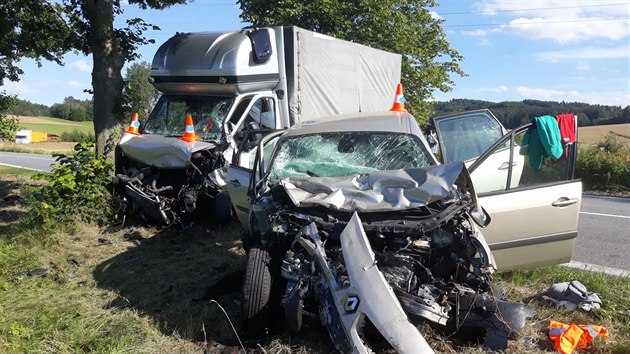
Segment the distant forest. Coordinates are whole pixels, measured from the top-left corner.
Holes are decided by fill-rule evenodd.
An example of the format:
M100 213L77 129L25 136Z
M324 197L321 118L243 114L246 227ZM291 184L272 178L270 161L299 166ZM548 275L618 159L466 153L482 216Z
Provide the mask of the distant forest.
M464 99L455 99L445 102L434 102L435 116L470 110L483 109L488 108L500 120L505 127L511 129L527 123L534 117L545 115L556 115L564 113L574 113L578 115L579 126L617 124L630 123L630 105L624 108L617 106L598 105L583 103L573 103L531 100L498 102ZM18 99L18 104L5 113L26 116L49 116L76 121L93 120L92 105L91 100L79 100L70 96L65 98L63 103L56 103L50 107L48 106Z
M33 103L25 100L17 99L17 104L10 109L3 113L25 116L39 116L52 117L75 121L89 121L93 120L92 100L80 100L70 96L65 98L63 103L56 103L51 106L50 107L42 104Z
M564 113L575 113L578 117L578 125L583 126L630 123L630 106L625 107L589 104L585 103L574 103L547 101L530 100L518 101L492 102L479 100L461 99L454 99L446 102L435 102L434 106L435 116L464 111L480 109L489 109L501 122L506 128L511 129L530 122L531 118L544 115L550 115L554 116Z

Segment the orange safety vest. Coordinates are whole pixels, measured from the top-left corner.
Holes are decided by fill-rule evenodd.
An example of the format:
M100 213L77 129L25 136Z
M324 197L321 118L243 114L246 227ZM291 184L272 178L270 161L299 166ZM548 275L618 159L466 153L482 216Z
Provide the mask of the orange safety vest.
M594 325L580 325L572 324L568 325L563 323L551 320L549 327L549 336L551 341L553 341L555 349L559 352L565 354L570 354L577 348L585 349L590 342L591 344L597 336L607 337L608 335L606 328Z

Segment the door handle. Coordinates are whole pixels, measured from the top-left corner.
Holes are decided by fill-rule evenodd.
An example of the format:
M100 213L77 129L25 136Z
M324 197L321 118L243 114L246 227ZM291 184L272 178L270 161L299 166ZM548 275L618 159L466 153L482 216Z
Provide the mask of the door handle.
M557 207L565 207L574 204L578 202L578 200L579 199L575 198L570 199L562 197L564 198L560 198L551 204L552 206Z
M234 180L230 180L229 182L232 186L236 187L240 187L241 185L241 184L238 179L232 179Z
M507 170L509 167L509 162L503 162L498 168L498 170ZM518 165L518 162L513 162L512 165L513 167Z

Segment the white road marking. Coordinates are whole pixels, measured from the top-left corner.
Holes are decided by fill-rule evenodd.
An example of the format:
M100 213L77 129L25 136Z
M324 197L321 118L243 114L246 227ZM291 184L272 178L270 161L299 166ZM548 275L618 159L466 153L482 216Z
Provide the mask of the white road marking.
M31 159L46 160L50 160L50 158L48 157L38 157L25 155L21 156L12 155L4 154L4 156L9 157L17 157L21 159Z
M47 172L49 171L25 167L23 166L13 165L4 163L0 163L0 165L11 167L24 169L41 172Z
M609 214L596 213L588 212L582 212L581 210L580 214L592 215L599 216L615 217L617 218L630 219L630 216L628 216Z
M575 261L571 261L568 263L562 264L562 266L594 272L604 273L610 275L621 277L630 277L630 271L621 269L603 266L593 264L585 263Z

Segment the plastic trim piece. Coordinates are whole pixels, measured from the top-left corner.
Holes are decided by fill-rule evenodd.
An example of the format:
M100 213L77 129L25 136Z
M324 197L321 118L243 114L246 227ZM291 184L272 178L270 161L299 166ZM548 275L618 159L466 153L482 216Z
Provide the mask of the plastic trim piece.
M494 243L489 245L490 249L494 251L498 250L521 247L534 245L546 243L556 242L573 239L577 238L578 232L577 231L573 232L563 233L540 236L524 239Z

